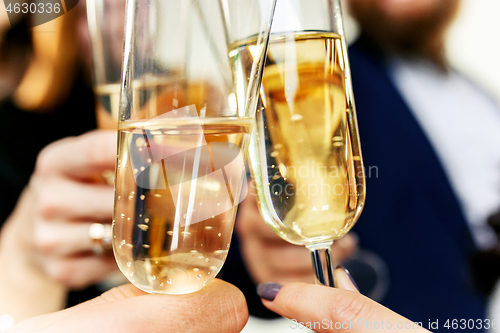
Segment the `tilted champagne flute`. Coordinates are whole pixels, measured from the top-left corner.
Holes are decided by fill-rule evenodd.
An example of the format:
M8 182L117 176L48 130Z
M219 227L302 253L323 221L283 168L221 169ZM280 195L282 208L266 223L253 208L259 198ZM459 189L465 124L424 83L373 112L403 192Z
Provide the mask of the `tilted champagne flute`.
M262 82L261 104L256 115L257 127L254 131L250 148L250 159L257 188L260 210L265 220L277 234L287 241L299 245L304 245L311 251L317 283L334 286L333 271L329 251L333 241L345 235L358 219L365 201L365 180L359 141L346 46L339 0L296 0L277 2L272 31Z
M119 118L119 131L113 229L113 248L119 267L131 282L147 292L177 294L188 293L198 290L215 278L227 255L237 206L244 194L245 157L254 120L251 116L255 112L275 0L128 0L127 7L122 81ZM232 48L240 40L255 35L251 58Z

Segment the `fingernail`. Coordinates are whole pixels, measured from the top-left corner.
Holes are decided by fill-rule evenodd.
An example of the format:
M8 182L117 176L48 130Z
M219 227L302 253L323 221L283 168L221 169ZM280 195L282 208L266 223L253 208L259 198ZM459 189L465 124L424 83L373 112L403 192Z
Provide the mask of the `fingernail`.
M357 284L352 276L349 271L345 268L343 268L346 274L349 278L351 282L358 291L359 291L359 288Z
M278 293L282 287L281 285L272 282L268 282L266 283L262 283L257 286L257 294L262 298L271 301L273 301Z

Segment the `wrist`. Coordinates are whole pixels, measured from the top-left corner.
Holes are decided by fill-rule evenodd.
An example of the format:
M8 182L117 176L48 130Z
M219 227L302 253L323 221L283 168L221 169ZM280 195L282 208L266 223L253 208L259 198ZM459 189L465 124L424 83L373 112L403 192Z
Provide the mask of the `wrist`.
M8 267L8 273L0 275L0 315L7 314L16 322L35 316L59 310L64 307L67 290L65 286L49 278L36 259L36 255L31 246L32 217L30 214L31 210L29 206L31 193L25 190L22 195L15 210L8 219L0 231L0 267ZM3 316L4 321L10 321L9 317Z

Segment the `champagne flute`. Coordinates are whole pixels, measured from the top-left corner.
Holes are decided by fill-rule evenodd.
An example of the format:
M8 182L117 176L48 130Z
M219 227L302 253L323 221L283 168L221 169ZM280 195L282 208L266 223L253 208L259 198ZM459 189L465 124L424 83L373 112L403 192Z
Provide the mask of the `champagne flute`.
M117 125L120 96L120 84L123 54L123 48L125 17L125 0L86 0L88 25L91 41L93 72L93 86L96 99L96 115L98 127L104 129L116 129Z
M255 1L251 0L129 0L127 4L122 82L120 101L118 146L113 229L113 247L118 266L128 279L143 291L154 293L181 294L199 290L216 276L224 262L229 248L237 205L245 195L245 157L254 121L250 110L255 110L274 6L274 0ZM252 35L256 37L251 58L245 58L231 48L235 41ZM242 67L248 70L245 77L240 76Z
M261 104L256 113L256 124L250 148L250 159L256 184L260 209L265 220L276 233L290 243L306 246L311 252L317 283L334 287L332 263L330 257L330 248L334 240L346 234L358 219L365 201L365 182L350 77L346 46L339 0L296 0L277 2L267 59L262 80Z

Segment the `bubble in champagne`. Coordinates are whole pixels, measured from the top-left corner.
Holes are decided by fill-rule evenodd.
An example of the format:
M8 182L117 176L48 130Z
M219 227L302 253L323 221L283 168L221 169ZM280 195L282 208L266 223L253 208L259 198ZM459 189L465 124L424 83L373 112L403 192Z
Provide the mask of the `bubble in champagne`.
M143 231L147 231L149 227L148 225L144 224L138 224L137 226Z

